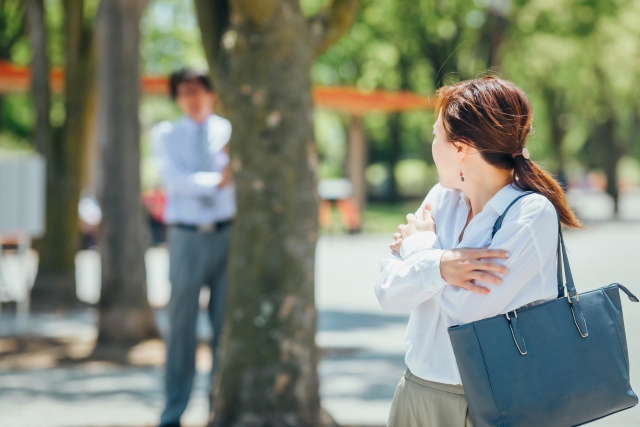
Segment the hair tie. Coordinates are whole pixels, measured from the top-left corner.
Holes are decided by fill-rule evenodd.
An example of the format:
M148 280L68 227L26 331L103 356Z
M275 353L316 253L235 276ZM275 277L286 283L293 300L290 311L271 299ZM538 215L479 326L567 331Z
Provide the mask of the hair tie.
M527 148L526 147L513 153L512 156L514 159L519 156L523 156L525 159L529 160L530 158L530 154Z

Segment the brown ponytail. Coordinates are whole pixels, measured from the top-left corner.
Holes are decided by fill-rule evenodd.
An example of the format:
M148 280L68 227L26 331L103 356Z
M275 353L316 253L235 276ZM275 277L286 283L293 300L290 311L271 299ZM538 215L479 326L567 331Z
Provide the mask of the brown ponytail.
M569 206L562 188L554 178L533 161L521 155L513 157L513 154L524 148L528 136L532 130L533 113L528 97L519 87L508 81L491 76L462 82L439 89L435 113L442 115L442 121L448 140L471 145L480 152L484 160L495 167L506 170L513 170L513 184L522 189L536 192L545 196L555 207L563 224L570 227L581 227L581 224Z

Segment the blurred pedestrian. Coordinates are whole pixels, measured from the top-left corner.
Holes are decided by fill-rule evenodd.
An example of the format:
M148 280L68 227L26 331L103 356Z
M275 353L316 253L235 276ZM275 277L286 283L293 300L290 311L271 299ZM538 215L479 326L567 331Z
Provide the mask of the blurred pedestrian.
M159 424L164 427L179 426L181 417L188 403L194 380L197 341L196 324L199 308L199 297L202 286L210 287L209 314L213 331L211 346L213 359L212 370L212 383L218 365L217 348L222 324L227 276L226 267L230 230L236 210L234 189L229 168L228 143L231 133L231 123L213 112L215 94L208 76L190 69L183 69L173 73L169 80L171 95L184 115L174 122L162 122L155 126L152 132L155 159L159 168L166 197L165 220L169 227L168 236L171 294L168 306L169 331L166 337L167 353L165 385L166 389L166 405Z

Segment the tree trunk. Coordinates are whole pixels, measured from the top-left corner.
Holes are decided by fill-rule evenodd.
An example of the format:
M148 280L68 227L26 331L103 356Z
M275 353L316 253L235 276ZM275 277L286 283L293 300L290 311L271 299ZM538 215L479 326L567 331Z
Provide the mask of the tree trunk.
M31 94L35 112L35 122L33 138L33 143L35 150L46 158L50 158L51 140L51 124L49 118L50 104L49 61L47 51L47 32L45 18L44 0L26 0L26 16L28 24L28 30L32 61L31 62Z
M368 162L368 147L364 131L362 127L362 118L356 115L352 115L348 128L347 147L347 175L354 189L353 197L357 204L358 211L361 215L366 203L366 185L365 172Z
M101 2L98 13L97 32L98 52L100 66L98 76L100 134L99 142L102 152L102 168L103 180L102 197L103 217L100 229L99 244L101 249L102 275L101 298L99 302L99 331L97 352L112 346L125 347L133 345L145 339L157 336L157 331L147 297L144 256L146 248L146 236L141 201L140 168L140 128L138 114L140 93L139 70L139 23L146 0L112 0Z
M622 151L617 143L616 136L616 130L615 119L611 113L609 118L603 123L597 125L594 133L595 141L598 153L599 162L605 172L606 180L606 192L612 197L614 205L614 217L617 217L619 212L619 196L617 170L617 166L622 155Z
M85 13L82 0L64 0L64 8L66 17L67 61L65 77L65 97L66 119L63 131L65 146L66 161L69 166L68 173L75 187L73 193L74 201L74 208L78 206L79 196L87 177L88 158L91 142L91 133L95 121L96 101L96 53L94 35L95 20L87 21L84 17Z
M390 169L390 181L389 192L386 198L388 203L395 203L401 198L398 189L398 185L395 172L396 167L400 159L401 153L401 113L397 112L395 113L391 113L388 118L389 134L389 141L387 161L388 161Z
M500 48L502 47L510 21L505 15L505 11L494 7L489 7L487 15L487 20L481 29L480 48L485 54L487 68L492 69L496 69L500 64Z
M38 273L32 293L33 306L37 308L66 308L77 305L75 274L75 256L79 248L79 231L78 204L82 186L88 141L87 134L93 115L95 99L95 59L92 22L85 19L84 1L64 0L65 70L65 122L61 131L51 136L51 126L49 120L50 94L46 48L46 30L44 19L44 8L41 0L30 0L28 5L30 17L31 46L34 53L32 89L37 115L35 146L47 157L47 206L46 235L36 244L40 257Z
M565 94L559 89L543 85L541 92L545 103L550 123L551 139L552 148L557 165L556 167L557 179L564 189L567 184L565 170L565 157L562 143L567 132L567 124L563 122L563 116L566 112Z
M30 44L32 52L32 73L31 90L36 113L36 121L34 135L34 147L47 159L46 235L35 244L40 256L38 272L32 293L32 304L35 309L66 307L74 305L78 302L75 287L75 268L74 261L78 245L77 202L74 211L69 218L69 194L72 190L67 173L64 153L65 149L63 142L59 135L53 135L49 117L50 103L49 68L47 49L47 33L43 0L29 0L27 4L27 17L29 25Z
M401 140L402 136L402 112L395 112L388 115L389 136L388 159L390 167L390 192L386 200L391 203L396 203L400 198L397 179L395 172L396 167L401 158L402 150L402 144ZM400 80L399 89L405 91L410 90L409 79L409 70L411 65L411 61L403 52L398 63L399 69L399 76Z
M336 35L347 28L355 15L356 1L335 1L309 24L299 8L298 0L250 0L222 1L196 0L204 44L225 115L232 121L231 162L236 188L238 208L230 250L229 278L225 328L222 344L222 368L213 392L211 426L316 426L321 424L317 373L318 351L315 343L316 315L314 300L314 263L317 234L318 200L316 185L317 156L313 132L313 107L311 93L310 68L314 54L325 48L328 40L337 40Z

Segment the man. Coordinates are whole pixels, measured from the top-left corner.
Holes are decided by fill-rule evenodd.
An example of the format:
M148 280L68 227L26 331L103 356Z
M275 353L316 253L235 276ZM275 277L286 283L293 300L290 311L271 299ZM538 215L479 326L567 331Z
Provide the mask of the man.
M212 113L215 97L209 77L192 70L184 69L171 74L169 83L171 95L185 116L173 122L164 122L155 126L152 132L155 159L158 165L166 196L165 221L169 225L168 238L170 268L171 298L168 306L169 332L167 337L166 388L167 402L160 421L162 427L178 426L189 399L195 374L196 328L200 290L203 285L210 287L209 315L214 330L211 344L213 359L212 375L216 373L217 363L216 351L222 323L226 283L226 264L231 222L236 210L234 190L229 169L228 143L231 133L231 122Z

